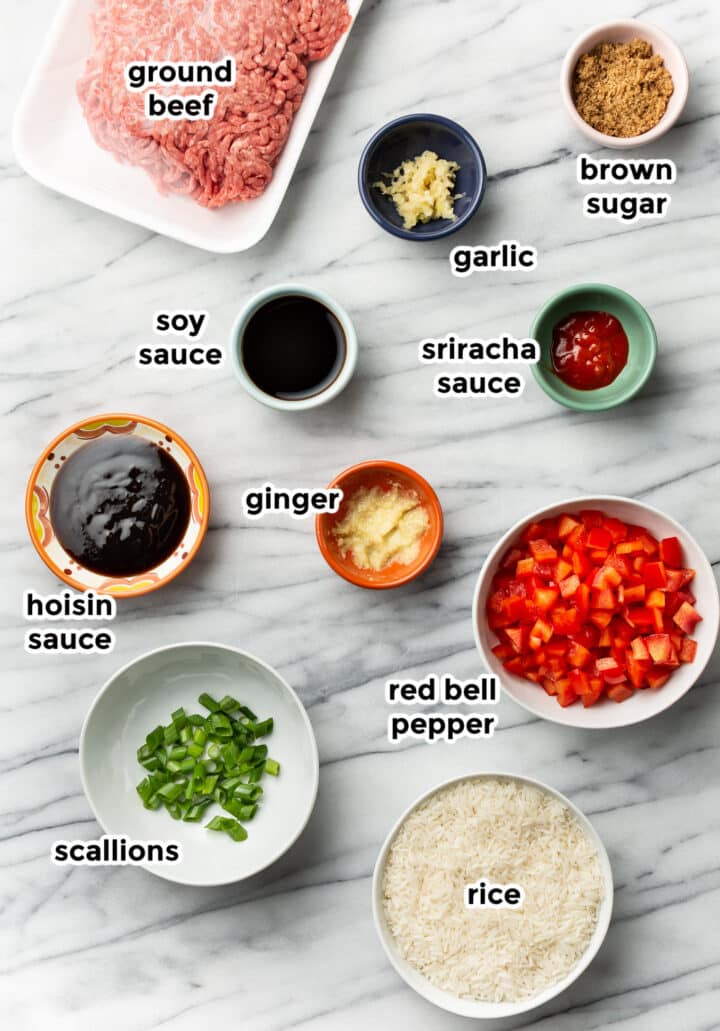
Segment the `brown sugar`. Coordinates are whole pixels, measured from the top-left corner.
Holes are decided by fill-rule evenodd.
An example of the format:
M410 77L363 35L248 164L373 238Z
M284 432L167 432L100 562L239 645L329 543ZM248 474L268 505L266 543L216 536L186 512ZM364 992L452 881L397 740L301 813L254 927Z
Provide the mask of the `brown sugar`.
M580 57L574 70L572 88L573 102L584 121L601 133L616 137L633 137L651 130L662 118L674 89L672 77L664 65L662 55L654 54L651 44L641 39L635 39L627 43L602 42Z

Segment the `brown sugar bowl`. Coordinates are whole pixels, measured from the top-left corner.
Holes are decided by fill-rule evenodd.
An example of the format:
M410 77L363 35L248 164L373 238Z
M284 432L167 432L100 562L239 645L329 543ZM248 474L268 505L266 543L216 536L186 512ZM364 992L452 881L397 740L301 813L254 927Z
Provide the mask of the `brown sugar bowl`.
M689 89L689 77L687 65L681 49L665 32L653 25L635 20L627 20L598 24L579 37L568 50L562 66L561 87L564 103L573 124L588 138L596 144L615 149L627 149L644 145L661 137L677 122L685 106ZM667 107L657 123L650 129L638 135L614 136L599 131L587 123L576 108L573 92L573 82L578 60L601 43L628 43L638 39L647 42L652 48L653 54L660 56L673 81L673 91L668 100Z

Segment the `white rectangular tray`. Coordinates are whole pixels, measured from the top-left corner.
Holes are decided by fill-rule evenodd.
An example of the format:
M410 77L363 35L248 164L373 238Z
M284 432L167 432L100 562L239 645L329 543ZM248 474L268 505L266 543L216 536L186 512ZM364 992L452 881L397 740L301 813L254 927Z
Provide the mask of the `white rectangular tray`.
M256 245L268 231L280 207L316 115L351 30L344 34L329 57L310 66L307 89L271 182L261 197L210 211L185 196L160 194L144 170L118 163L112 155L98 147L89 130L74 90L92 48L89 19L94 0L64 0L22 97L14 124L14 148L18 162L30 176L52 189L111 214L208 251L225 254L241 251ZM364 0L347 0L354 22Z

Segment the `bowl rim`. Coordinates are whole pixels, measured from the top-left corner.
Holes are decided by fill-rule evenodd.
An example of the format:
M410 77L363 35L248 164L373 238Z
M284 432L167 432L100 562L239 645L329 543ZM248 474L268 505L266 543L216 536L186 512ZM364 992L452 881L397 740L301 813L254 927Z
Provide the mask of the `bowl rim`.
M630 18L596 23L576 38L566 52L561 68L560 83L563 100L569 116L575 127L596 144L618 150L638 147L660 138L674 126L684 111L689 92L689 73L686 58L681 48L669 34L654 23ZM680 71L679 81L673 75L673 84L680 100L676 110L669 119L666 111L658 123L646 132L633 137L615 137L599 132L583 120L574 104L572 96L572 78L577 62L589 40L598 33L604 31L616 31L620 29L636 30L640 35L644 31L662 40L664 46L675 55Z
M377 459L357 463L343 470L328 485L328 489L342 487L342 479L367 470L385 470L401 474L420 486L427 495L432 512L431 519L432 540L429 552L423 561L416 567L411 566L408 572L386 582L368 582L365 578L364 572L360 570L356 573L337 563L326 542L324 528L328 513L318 514L315 519L315 528L316 538L320 551L330 568L340 577L353 585L369 590L386 590L402 586L414 580L425 573L437 556L442 541L444 526L444 517L441 503L435 490L425 478L409 466L391 460Z
M447 237L465 226L476 213L483 199L486 190L488 177L484 156L477 142L470 132L457 122L443 115L420 112L400 116L388 122L375 131L364 147L359 160L357 178L358 188L363 205L375 222L388 233L399 238L419 242L429 242ZM392 130L399 126L420 121L430 122L439 125L457 134L469 148L480 172L478 189L468 209L453 222L441 219L437 228L421 235L389 222L371 201L369 188L366 182L369 160L378 143Z
M199 479L207 501L196 540L188 552L187 557L179 562L178 566L157 582L150 582L138 588L131 588L121 594L111 594L115 599L139 597L164 587L187 569L196 556L205 538L209 524L211 501L209 485L203 467L196 454L183 437L165 424L148 417L126 412L106 412L99 415L86 417L68 427L44 447L33 467L28 480L25 493L25 521L31 541L37 553L51 572L70 587L83 592L89 589L73 576L65 573L38 545L32 528L32 499L38 476L50 452L58 449L62 442L88 424L108 420L122 419L141 423L172 437L190 457ZM100 593L96 587L92 589Z
M396 972L409 987L428 1001L446 1011L480 1020L497 1019L519 1015L542 1006L571 986L593 962L603 944L611 921L614 902L614 881L608 853L601 836L585 813L561 792L541 780L506 770L475 771L450 778L425 791L401 813L384 839L375 863L371 884L372 907L375 929L385 954ZM586 950L567 976L537 995L517 1003L497 1003L461 999L432 985L420 972L416 971L427 991L409 982L402 967L407 962L396 955L390 945L394 938L385 920L382 902L382 878L389 850L399 830L410 814L440 791L464 781L477 779L506 779L531 785L555 797L571 811L596 847L604 881L605 891L594 932ZM477 1009L493 1007L494 1012L479 1013Z
M559 725L589 731L613 730L642 723L666 711L683 698L699 680L709 663L715 649L720 629L720 597L711 566L703 549L689 531L665 512L643 501L620 495L597 495L575 496L542 506L520 519L503 534L489 552L479 571L474 589L471 613L474 640L478 652L489 673L494 673L493 665L484 649L479 630L481 594L496 558L527 524L545 517L548 511L569 508L601 508L604 503L619 503L635 505L659 517L672 527L681 540L689 540L698 550L706 567L703 571L714 588L714 611L703 616L714 630L713 644L703 665L693 665L694 678L688 677L687 687L675 697L654 692L654 697L665 698L665 703L654 712L638 715L621 723L603 721L601 710L592 706L593 723L580 722L572 718L572 706L566 709L556 706L558 712L546 713L522 700L507 688L503 675L495 674L505 695L518 705L536 717Z
M295 412L316 408L331 401L344 390L354 373L357 364L359 348L357 333L349 311L322 288L284 281L264 288L249 298L238 312L230 332L230 353L233 370L237 379L250 396L267 407L280 411ZM274 397L257 387L245 370L240 354L241 337L253 315L270 300L280 296L302 296L320 302L333 313L342 327L346 344L346 354L344 363L334 380L324 389L309 397L296 400L287 400Z
M542 357L543 348L537 334L541 323L556 304L589 291L593 291L620 299L635 312L643 326L647 347L647 357L640 375L627 386L624 391L612 397L601 399L599 394L606 389L582 391L567 387L573 393L568 396L560 391L538 362L530 367L537 383L551 399L569 409L585 412L606 411L624 404L638 394L648 382L656 363L658 351L657 331L647 309L632 295L620 288L608 284L592 282L572 285L551 296L535 314L529 332L530 337L539 343Z
M166 864L162 866L143 862L137 865L148 872L170 882L195 887L215 887L242 882L265 870L279 860L294 845L306 828L315 807L319 785L319 754L316 737L306 709L297 693L280 673L266 662L248 651L224 643L199 640L177 642L148 650L125 663L106 680L95 696L85 716L79 737L78 758L82 788L89 806L98 824L105 834L111 834L99 816L89 785L84 759L89 724L101 700L119 678L134 666L153 656L180 649L199 648L217 649L234 653L253 662L264 669L280 683L298 709L310 742L313 759L313 780L308 810L301 825L295 834L271 859L239 877L215 879L198 882L173 875L175 868Z

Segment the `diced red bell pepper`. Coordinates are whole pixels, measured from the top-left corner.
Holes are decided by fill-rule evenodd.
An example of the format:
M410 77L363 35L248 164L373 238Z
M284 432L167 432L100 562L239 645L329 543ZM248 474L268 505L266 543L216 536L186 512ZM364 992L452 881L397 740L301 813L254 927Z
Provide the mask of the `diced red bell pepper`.
M638 689L644 687L646 673L650 667L650 660L642 661L634 658L629 652L626 658L626 663L628 675L633 686Z
M613 517L605 516L603 523L604 527L611 535L613 542L617 543L626 539L628 532L628 526L620 520Z
M504 556L487 603L487 624L500 638L493 650L508 672L534 682L567 706L580 699L585 707L597 703L605 692L616 701L624 701L637 689L660 689L680 662L693 662L699 646L689 636L701 618L695 607L695 597L687 587L696 573L682 567L683 555L679 538L668 537L659 542L645 529L587 509L578 518L568 514L531 524Z
M604 519L604 514L597 510L582 510L579 514L584 526L589 529L598 527L602 527Z
M703 619L691 603L684 601L672 618L674 623L686 634L692 634L696 625Z
M643 579L647 588L651 590L654 589L664 589L667 585L667 578L664 563L660 561L655 562L647 562L643 568Z
M554 561L558 557L556 549L545 539L534 539L529 542L529 547L532 555L536 562L541 563Z
M593 608L614 611L618 608L618 604L617 597L613 590L609 588L605 588L601 590L592 590L591 597Z
M554 631L552 625L544 620L538 619L533 626L530 632L529 640L530 648L534 650L541 648L543 643L547 643L552 637Z
M562 686L558 685L557 700L562 707L567 707L572 704L577 700L577 695L568 682L568 684Z
M559 582L560 591L563 598L568 598L573 596L577 591L580 586L580 579L575 573Z
M631 625L637 627L654 627L654 620L653 611L647 607L639 606L632 606L627 611L627 616Z
M617 676L624 675L624 671L621 665L612 656L608 656L596 659L595 667L599 676L606 680Z
M562 635L570 635L577 632L581 627L581 620L580 615L577 609L573 607L565 609L556 608L551 614L551 619L555 632Z
M644 582L643 584L635 585L628 587L624 587L623 596L623 603L626 605L632 605L644 602L646 594L646 588Z
M641 637L635 637L631 643L632 655L636 661L645 662L650 661L650 657L645 640Z
M515 653L521 654L525 650L526 642L526 630L522 627L509 627L506 631L507 636Z
M535 560L531 557L521 559L517 563L515 573L517 578L529 577L533 574L535 567Z
M622 582L623 578L619 571L611 566L606 566L601 567L596 573L593 579L592 586L597 589L612 588L618 587Z
M676 568L682 566L683 562L682 546L678 538L675 536L662 539L659 546L660 558L665 565Z
M608 697L618 703L623 702L633 696L634 692L632 688L621 685L617 685L610 688L607 693Z
M656 634L645 637L645 643L651 659L655 665L667 663L671 658L672 643L668 634Z
M670 673L660 673L649 671L646 676L648 687L654 690L661 688L670 678Z
M562 539L567 537L572 531L580 526L579 522L567 514L564 514L560 516L558 523L558 536Z
M643 551L643 547L642 542L635 540L627 540L618 544L616 548L616 553L619 555L632 555L640 553Z
M499 660L503 662L506 660L511 658L514 654L513 649L508 643L501 643L496 645L491 649L493 653Z
M687 637L684 637L680 650L680 661L684 663L692 663L695 659L697 653L698 645L697 641Z
M608 550L611 546L613 542L610 532L602 526L598 527L593 527L589 530L587 542L590 549Z
M592 655L590 651L578 642L572 642L567 653L567 660L570 666L577 668L583 668L590 662Z
M555 564L554 573L555 582L559 584L563 580L573 573L572 564L563 558L559 558Z
M558 599L560 592L558 588L550 587L545 588L536 588L533 595L533 599L534 603L542 612L546 612L553 607Z
M594 625L601 629L608 627L613 617L612 611L607 610L591 610L590 617L591 620Z

